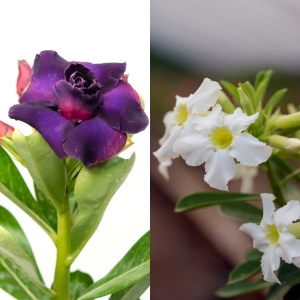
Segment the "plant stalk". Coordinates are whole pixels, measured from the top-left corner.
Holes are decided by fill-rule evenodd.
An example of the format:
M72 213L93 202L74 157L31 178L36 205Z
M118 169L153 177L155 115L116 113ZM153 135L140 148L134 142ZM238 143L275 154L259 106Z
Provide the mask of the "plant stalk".
M69 300L69 293L70 271L70 266L65 265L65 262L70 252L70 241L71 223L69 202L68 198L68 194L66 194L65 203L65 209L63 213L58 212L58 223L57 227L58 231L57 254L57 257L55 273L54 284L53 289L56 291L57 295L54 299L57 300Z

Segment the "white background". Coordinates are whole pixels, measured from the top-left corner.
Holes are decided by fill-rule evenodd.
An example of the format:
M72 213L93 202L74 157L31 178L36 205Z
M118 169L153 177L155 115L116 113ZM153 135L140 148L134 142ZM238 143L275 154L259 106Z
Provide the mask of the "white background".
M144 97L146 104L146 112L149 117L150 81L150 1L121 1L61 1L3 1L0 6L0 67L1 99L0 120L8 123L19 129L25 134L30 134L30 129L22 123L10 120L8 116L9 107L17 103L16 82L18 72L17 59L25 59L32 66L35 54L43 50L56 50L65 60L87 61L95 63L108 62L127 62L127 73L129 73L129 83ZM97 231L72 266L72 271L79 270L89 273L95 281L106 275L131 247L150 227L150 212L149 201L150 197L149 132L149 128L133 138L135 144L122 155L127 158L135 150L137 155L136 163L127 180L114 197L109 206ZM26 214L0 194L0 204L10 210L20 223L30 242L43 277L47 285L51 286L53 280L55 263L55 248L50 239ZM31 190L33 186L27 171L16 163L24 176ZM14 298L0 290L0 300L10 300ZM149 290L140 298L144 300L150 299L150 294Z

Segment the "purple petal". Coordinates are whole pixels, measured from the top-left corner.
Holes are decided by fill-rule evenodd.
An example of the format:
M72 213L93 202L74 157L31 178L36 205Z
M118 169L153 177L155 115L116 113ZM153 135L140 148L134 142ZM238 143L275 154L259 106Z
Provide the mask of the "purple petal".
M56 111L54 110L57 108L51 101L41 100L43 101L38 101L16 105L10 108L9 113L9 117L13 119L22 121L28 124L37 130L49 144L59 158L66 158L67 156L64 151L62 145L62 131L64 127L69 121L67 120Z
M99 109L99 105L103 102L102 94L99 90L96 94L91 96L87 94L85 94L82 90L72 86L71 84L64 80L61 80L55 84L53 90L55 103L58 105L60 113L68 120L85 120L90 119L95 116Z
M65 78L64 72L68 64L68 62L61 57L54 51L44 51L36 56L33 67L33 71L30 84L27 91L22 94L19 100L20 103L36 101L41 100L46 100L53 101L53 85L58 81Z
M102 93L107 93L113 89L118 83L120 79L123 75L126 69L126 63L112 63L94 64L86 62L81 62L79 63L83 65L94 73L95 73L97 77L97 81L101 84L102 88L102 90L101 88Z
M104 99L103 105L101 106L99 114L100 118L112 127L122 132L134 134L144 130L148 125L149 121L141 105L140 99L138 95L131 85L126 82L121 80L117 86L110 92L103 95Z
M127 138L126 134L118 132L118 131L110 127L97 117L81 122L71 121L64 127L62 136L63 140L63 148L67 155L81 161L87 167L88 167L98 162L107 160L114 156L122 150L126 142Z

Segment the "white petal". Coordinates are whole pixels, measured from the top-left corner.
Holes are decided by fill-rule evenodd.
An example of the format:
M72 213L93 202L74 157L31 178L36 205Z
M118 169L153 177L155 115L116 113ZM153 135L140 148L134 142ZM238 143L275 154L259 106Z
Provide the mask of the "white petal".
M222 126L222 118L224 114L222 111L222 108L220 104L217 104L217 105L213 107L212 111L209 115L202 117L198 116L194 116L193 123L196 130L204 134L209 135L212 130L217 126Z
M248 133L243 133L234 136L232 142L230 146L230 154L234 157L243 165L253 166L257 166L262 163L268 160L272 152L272 148L261 142L256 138Z
M262 271L264 275L264 280L271 282L279 283L280 285L280 282L274 272L274 271L278 270L280 263L280 258L278 254L277 255L278 246L274 246L276 247L271 247L267 249L262 257L261 263Z
M194 115L189 115L188 119L186 121L183 125L184 130L183 131L182 136L192 135L196 133L197 133L197 132L194 125L195 117L198 117Z
M180 104L187 104L187 103L192 96L192 94L188 97L182 97L177 95L175 96L176 100L176 102L175 107Z
M271 225L274 223L273 219L273 215L275 210L275 206L273 202L276 198L273 194L265 193L260 194L260 195L262 199L263 207L263 218L260 224L265 230L267 226L267 225Z
M177 140L174 145L174 151L182 156L188 165L193 166L198 166L205 162L208 158L210 154L214 153L214 149L211 144L208 137L199 134L195 134L195 135L183 137Z
M258 225L253 223L246 223L242 225L239 230L244 232L251 236L253 239L253 247L258 249L258 250L262 252L269 248L269 245L265 235L265 231Z
M213 81L209 80L211 79L205 78L198 90L192 95L191 95L187 104L188 112L191 114L196 114L201 113L207 111L211 107L215 105L219 96L219 90L222 89L218 82Z
M209 155L205 165L206 174L203 179L212 187L217 189L222 190L228 191L228 187L227 185L228 181L232 179L235 173L235 163L233 158L229 155L229 151L226 149L222 150L218 150Z
M163 119L163 122L165 127L165 131L164 135L159 141L159 145L162 146L167 140L172 132L172 131L175 126L176 125L172 124L172 119L174 112L172 111L170 111L166 113Z
M170 167L172 164L172 160L167 160L167 161L159 163L158 169L159 173L163 176L165 180L169 180L169 176L168 167Z
M300 268L300 255L299 257L293 258L292 263L299 268Z
M244 113L243 113L242 109L238 107L234 112L233 114L226 115L224 118L223 123L226 127L230 129L233 134L237 134L248 128L248 127L251 123L255 123L255 121L258 117L259 115L258 111L255 115L248 116Z
M171 134L167 140L157 151L153 153L157 158L160 162L164 162L171 159L177 158L179 155L173 151L173 147L175 142L180 136L183 130L183 128L181 127L175 127Z
M291 200L284 206L276 210L276 211L273 216L274 222L279 230L284 230L288 229L288 225L293 223L293 221L295 221L300 218L300 205L299 201L293 200Z
M300 240L296 239L294 235L288 232L282 232L279 237L279 241L278 242L280 247L278 252L283 259L285 261L288 263L292 263L293 259L293 258L298 257L300 256Z

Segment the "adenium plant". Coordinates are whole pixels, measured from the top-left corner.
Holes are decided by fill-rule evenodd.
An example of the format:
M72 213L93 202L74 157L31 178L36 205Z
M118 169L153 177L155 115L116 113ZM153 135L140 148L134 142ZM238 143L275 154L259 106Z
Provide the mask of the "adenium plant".
M0 150L0 191L33 219L51 238L57 249L55 276L51 287L46 287L40 273L30 246L23 231L11 213L0 206L0 288L20 300L56 300L94 299L109 295L115 300L127 297L137 300L150 284L149 246L150 240L149 232L144 235L106 276L94 282L89 275L78 271L70 273L71 266L97 228L113 195L124 182L134 165L135 153L128 159L121 159L118 154L132 145L131 136L142 131L148 126L148 118L145 114L139 94L128 84L128 75L124 74L126 67L126 63L110 63L94 64L86 62L68 62L53 51L44 51L36 56L32 69L26 61L19 61L19 74L17 82L17 92L19 96L19 104L13 105L8 113L11 118L25 122L33 128L33 133L27 137L7 124L0 122L1 145ZM34 181L35 195L32 195L12 159L27 168Z

